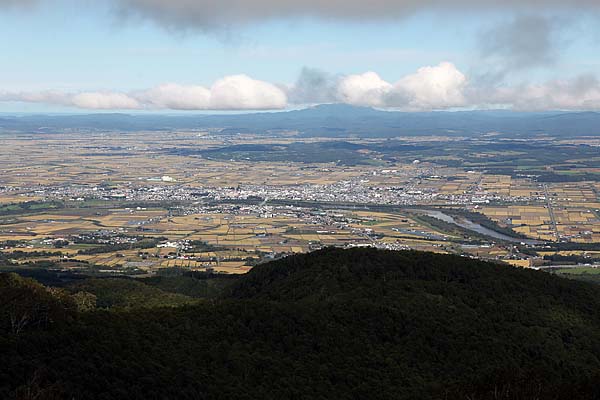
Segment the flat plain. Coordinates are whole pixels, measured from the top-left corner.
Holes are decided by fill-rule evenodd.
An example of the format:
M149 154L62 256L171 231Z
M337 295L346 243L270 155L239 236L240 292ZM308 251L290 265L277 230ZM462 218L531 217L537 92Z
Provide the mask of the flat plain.
M371 246L393 249L415 249L497 260L524 267L545 265L545 259L565 251L594 260L600 247L600 155L593 137L559 141L543 136L525 143L519 139L441 136L377 139L304 137L293 132L274 134L222 134L202 131L106 132L35 134L4 134L0 157L4 161L0 181L0 245L4 259L21 266L46 261L70 268L96 268L105 272L144 274L167 268L207 269L229 273L244 273L261 261L329 246ZM442 219L431 217L431 212L441 213Z

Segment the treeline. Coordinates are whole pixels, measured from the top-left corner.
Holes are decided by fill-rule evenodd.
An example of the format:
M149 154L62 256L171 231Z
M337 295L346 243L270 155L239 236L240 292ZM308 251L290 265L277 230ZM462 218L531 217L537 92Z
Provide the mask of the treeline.
M64 289L73 294L81 292L90 293L94 295L96 299L96 307L106 309L120 310L129 309L154 308L163 307L178 307L186 305L193 304L197 302L195 298L174 291L164 290L157 286L146 284L136 279L128 278L91 278L83 280L76 281L64 287Z
M421 221L434 228L441 231L441 232L461 237L466 239L472 233L464 229L455 224L449 223L438 218L433 217L428 215L423 215L419 214L412 217L418 221ZM473 232L473 236L479 235L475 232Z
M482 213L477 212L473 212L463 209L459 209L454 208L445 210L449 215L463 217L486 228L513 238L527 239L528 237L515 231L509 226L502 227L497 223Z
M4 335L8 334L17 337L28 331L43 330L53 325L59 325L72 322L76 317L78 311L87 311L96 308L95 295L83 292L77 292L71 295L66 290L43 286L33 279L21 277L14 273L0 273L0 314L0 332Z
M84 255L90 255L97 254L108 253L132 249L147 249L156 247L161 241L159 237L158 239L143 239L135 242L127 243L122 243L106 244L101 246L88 248L79 250L77 254Z
M575 174L564 174L554 173L543 171L536 171L534 175L537 175L536 180L539 182L556 183L575 182L579 182L590 181L595 182L600 179L600 174L584 172L586 173L582 173L579 172Z
M592 263L600 260L600 258L596 257L588 257L580 255L566 255L554 254L552 255L545 255L543 258L544 260L549 261L556 263L577 264L581 264Z
M423 222L427 225L431 226L434 230L439 230L440 232L455 236L461 237L466 242L470 244L482 244L490 240L488 237L477 232L465 229L459 226L428 215L417 214L413 214L413 219Z
M4 204L0 205L0 216L15 215L30 212L35 212L42 211L50 209L56 209L64 207L64 203L57 201L28 201L28 202Z
M0 252L0 262L6 262L12 260L17 260L37 258L50 257L59 258L57 257L62 257L63 253L62 252L40 251L29 251L15 250L8 252Z
M222 249L222 247L212 245L204 241L198 240L191 240L188 244L189 247L183 249L183 252L188 253L211 252L217 251Z
M544 246L539 246L531 248L531 250L538 251L542 251L546 252L551 251L557 252L564 251L600 251L600 242L588 243L566 242L551 242L544 244Z

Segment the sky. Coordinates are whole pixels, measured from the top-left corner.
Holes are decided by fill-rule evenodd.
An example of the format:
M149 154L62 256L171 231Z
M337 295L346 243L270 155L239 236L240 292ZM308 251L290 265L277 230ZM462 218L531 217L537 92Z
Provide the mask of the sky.
M198 112L263 110L283 110L324 103L342 103L386 109L416 111L503 108L527 111L552 110L600 110L600 2L593 0L572 0L568 5L558 0L371 0L367 2L356 0L157 0L0 0L0 51L3 56L0 66L0 113L120 111L139 112Z

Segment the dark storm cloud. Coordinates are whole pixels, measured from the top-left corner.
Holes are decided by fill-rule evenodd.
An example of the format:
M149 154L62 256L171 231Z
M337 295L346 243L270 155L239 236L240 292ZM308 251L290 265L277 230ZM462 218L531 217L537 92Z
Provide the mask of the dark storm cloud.
M134 14L152 19L163 25L173 28L198 28L204 30L248 24L277 18L300 17L313 17L338 20L375 20L396 18L427 10L456 12L498 10L537 12L541 10L600 10L600 3L596 0L572 0L568 2L561 0L456 0L452 1L442 0L335 0L212 0L114 0L123 13Z
M595 0L488 0L300 0L107 0L105 4L110 4L122 15L146 18L172 29L180 29L221 30L281 18L310 17L340 21L391 20L407 16L422 11L456 12L461 13L475 11L504 11L537 14L547 12L575 11L579 12L600 11L600 2ZM57 0L0 0L0 6L26 6L36 3L46 3L51 4ZM86 0L91 5L94 1Z
M6 7L4 6L13 7L27 7L32 5L38 1L35 0L0 0L0 7Z
M336 93L337 83L340 77L317 69L304 67L301 72L294 86L288 90L288 96L291 102L297 104L327 103L336 101Z
M560 34L567 24L568 20L536 15L520 15L509 21L500 24L484 32L481 36L479 45L482 56L495 64L495 73L501 74L511 70L516 70L553 64L558 58L562 40Z

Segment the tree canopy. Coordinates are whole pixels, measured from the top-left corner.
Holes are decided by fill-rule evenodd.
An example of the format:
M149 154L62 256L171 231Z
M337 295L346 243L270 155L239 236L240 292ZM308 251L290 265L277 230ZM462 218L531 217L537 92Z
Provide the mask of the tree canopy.
M292 256L256 267L247 274L220 286L221 292L185 306L78 311L73 319L28 329L17 335L6 333L0 339L0 392L0 398L151 399L488 399L591 399L600 397L600 286L572 281L538 271L525 270L458 257L411 251L395 252L370 249L326 249L309 254Z

